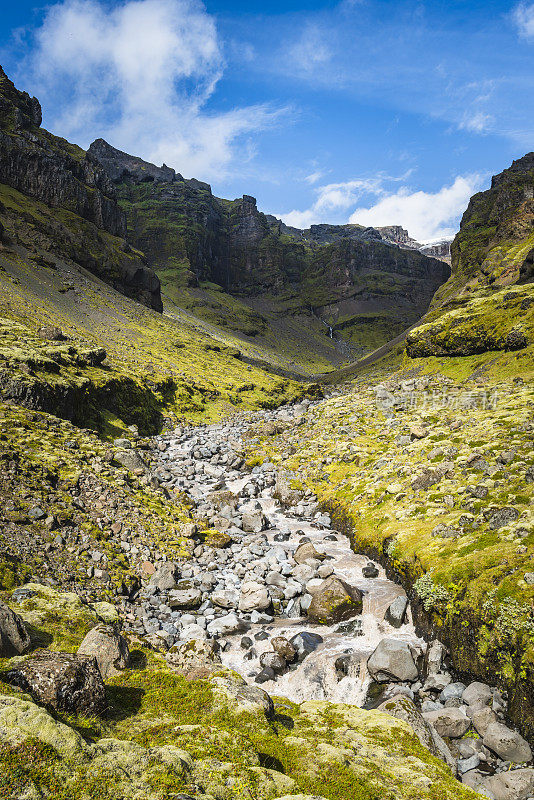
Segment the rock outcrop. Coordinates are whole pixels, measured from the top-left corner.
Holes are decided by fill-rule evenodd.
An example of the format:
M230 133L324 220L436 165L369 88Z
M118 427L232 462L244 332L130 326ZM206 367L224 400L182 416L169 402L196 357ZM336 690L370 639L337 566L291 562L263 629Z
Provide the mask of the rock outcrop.
M143 262L140 253L134 254L124 240L126 233L126 217L117 202L114 185L103 168L93 159L88 158L81 148L51 134L41 127L41 108L38 99L16 89L0 66L0 182L31 199L62 211L55 219L55 225L62 230L48 232L49 249L70 258L91 271L123 293L157 310L162 309L158 278ZM100 232L116 237L112 254L108 252L110 244ZM34 242L42 246L43 242L34 234ZM77 231L73 237L73 225Z

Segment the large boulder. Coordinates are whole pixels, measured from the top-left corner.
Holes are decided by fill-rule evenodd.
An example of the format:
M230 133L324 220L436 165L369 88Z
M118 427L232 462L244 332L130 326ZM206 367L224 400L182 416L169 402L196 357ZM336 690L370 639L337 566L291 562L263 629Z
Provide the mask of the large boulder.
M43 708L28 700L22 698L0 695L0 739L2 743L14 746L21 744L27 740L37 740L46 745L53 747L56 752L65 757L73 757L83 752L86 748L85 742L79 733L72 728L56 720Z
M171 562L164 562L155 572L150 579L149 584L151 586L155 586L158 590L162 591L174 589L177 584L177 565Z
M231 635L243 630L245 626L235 613L232 612L228 614L213 620L207 625L207 631L210 635L215 637L222 636Z
M267 609L271 606L271 597L267 588L263 585L255 581L250 581L243 584L241 588L241 595L239 601L239 610L244 613L249 613L253 611L263 611Z
M404 595L399 595L390 605L386 611L384 619L393 627L398 629L403 625L406 619L406 614L408 606L408 598Z
M8 658L22 654L27 651L30 646L30 638L23 621L20 616L13 612L7 605L0 603L0 657Z
M292 476L288 473L282 471L277 473L276 481L274 491L274 495L282 504L290 506L295 505L302 499L303 495L302 491L291 487Z
M328 557L324 553L318 552L312 542L305 542L297 547L294 553L294 559L297 564L303 564L310 560L322 561Z
M218 652L218 648L212 640L191 639L173 646L167 653L165 657L169 665L177 672L184 675L189 678L202 678L221 668L221 662Z
M187 588L171 590L169 595L168 604L172 609L185 610L193 610L199 607L202 602L202 594L200 590L194 587Z
M82 714L90 716L100 713L105 708L105 687L95 658L90 656L79 656L67 653L59 653L43 650L4 673L4 680L21 688L32 696L39 703L51 710L71 714Z
M115 675L120 671L128 667L130 659L129 649L126 639L120 635L117 627L100 624L89 631L78 648L78 655L85 656L95 656L99 670L104 680Z
M489 725L483 738L483 744L504 760L519 763L529 762L532 758L531 748L524 738L517 732L498 722L494 722Z
M393 638L384 638L379 644L369 658L367 664L368 671L373 679L378 682L401 681L416 681L419 673L412 649L408 643Z
M268 718L272 717L274 713L274 705L272 699L264 690L257 686L248 686L245 681L237 676L216 676L210 679L210 683L215 693L222 695L225 701L230 700L232 705L237 712L254 713L260 712Z
M362 594L357 588L351 586L335 576L331 576L320 584L314 592L308 611L308 617L310 621L322 624L333 624L349 618L361 613L362 609Z
M471 725L471 721L463 712L460 708L450 707L435 710L423 713L423 718L433 726L440 736L451 738L460 738L468 731Z
M534 769L530 768L522 768L497 774L483 780L480 784L490 792L492 797L496 800L524 800L534 794Z
M464 691L462 697L462 701L473 708L479 708L490 705L493 697L493 691L491 687L483 683L475 681L468 685Z
M306 631L302 631L301 633L297 634L290 639L290 643L296 651L298 662L302 662L307 655L316 650L319 645L324 641L320 635Z
M147 465L137 450L132 448L133 449L119 449L114 453L113 460L118 464L126 468L130 471L136 474L142 474L148 471Z

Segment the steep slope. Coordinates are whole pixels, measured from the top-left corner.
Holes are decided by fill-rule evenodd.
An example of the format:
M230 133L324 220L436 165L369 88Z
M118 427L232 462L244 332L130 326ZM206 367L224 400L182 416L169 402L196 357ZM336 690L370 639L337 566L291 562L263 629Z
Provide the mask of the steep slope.
M534 330L534 206L534 153L529 153L498 175L493 177L490 189L473 196L462 219L460 230L452 245L452 271L450 279L437 291L423 325L411 332L407 340L407 351L412 357L435 355L457 356L496 351L515 351L532 345Z
M157 310L162 309L158 278L144 263L141 253L133 251L125 241L126 225L124 214L117 203L113 185L102 168L87 159L84 150L41 129L41 109L37 99L17 90L0 67L0 211L9 213L11 194L7 186L56 210L45 223L34 216L28 226L15 226L13 243L21 243L38 255L58 254L88 269L123 293Z
M318 340L323 339L321 350L336 364L347 358L354 349L323 343L328 338L350 341L359 353L369 350L412 324L426 311L433 293L448 278L448 268L439 261L427 258L415 250L401 250L383 238L377 230L356 225L316 225L304 231L289 227L276 218L259 212L254 198L247 195L232 201L214 197L208 184L186 179L164 165L160 168L112 148L102 140L95 141L87 155L101 165L115 183L121 205L127 213L129 239L144 252L161 279L165 299L215 324L227 326L269 347L275 342L288 349L288 357L303 361L312 359ZM302 341L300 354L296 344L299 335Z

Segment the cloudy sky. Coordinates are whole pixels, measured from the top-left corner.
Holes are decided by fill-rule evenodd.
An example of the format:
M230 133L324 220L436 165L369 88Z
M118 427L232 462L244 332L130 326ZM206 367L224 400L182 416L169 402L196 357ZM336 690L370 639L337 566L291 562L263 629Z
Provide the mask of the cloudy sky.
M491 176L534 147L534 2L341 0L337 3L210 0L205 4L191 0L66 0L47 2L20 0L15 4L3 3L0 36L0 62L18 86L41 98L46 128L85 147L100 135L115 146L160 164L165 162L186 176L208 180L218 196L256 195L260 208L302 228L318 222L356 222L367 225L401 224L422 242L454 234L471 193L488 185Z

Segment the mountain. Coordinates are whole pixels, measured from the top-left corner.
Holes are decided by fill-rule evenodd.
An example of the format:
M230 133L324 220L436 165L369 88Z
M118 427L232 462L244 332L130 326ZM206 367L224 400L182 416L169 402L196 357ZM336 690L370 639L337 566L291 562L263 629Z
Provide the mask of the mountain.
M0 183L16 192L5 189L0 194L0 212L13 220L13 212L17 214L17 193L45 204L54 213L33 216L31 225L24 232L19 225L11 234L12 242L27 248L38 257L50 259L53 254L64 257L94 273L121 292L157 310L162 310L159 281L155 274L144 262L143 255L125 242L126 222L124 213L118 205L114 188L105 171L95 162L89 159L81 148L49 133L41 127L41 108L37 99L17 90L0 66ZM31 209L25 208L25 214L31 214Z
M437 290L423 324L411 332L407 341L409 355L415 356L440 355L467 355L492 351L521 350L531 343L534 330L532 284L534 276L534 153L529 153L493 178L489 189L473 196L462 218L460 229L451 246L451 278Z
M364 351L383 343L416 321L426 310L435 291L450 275L444 263L412 250L393 245L376 230L356 225L315 225L306 230L291 228L280 220L257 210L255 198L248 195L230 201L213 196L209 185L195 180L187 180L164 164L161 168L118 150L100 139L91 144L87 157L105 170L114 184L120 204L126 214L128 240L147 255L147 263L158 273L166 301L190 310L203 319L265 341L276 327L275 338L286 340L289 348L296 347L295 335L301 340L299 358L308 357L317 344L307 337L340 337ZM288 328L296 324L295 333Z

